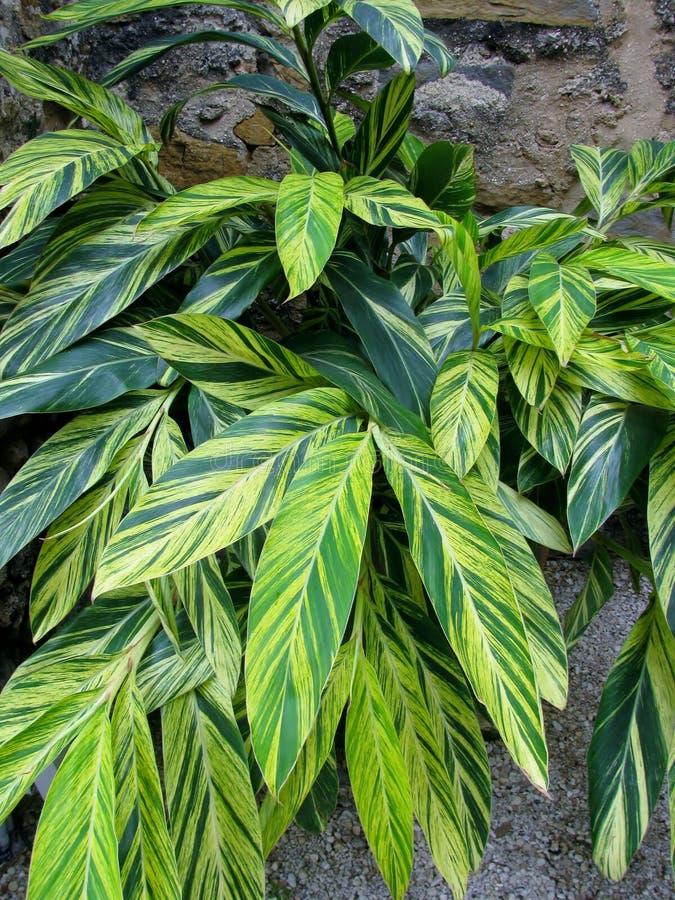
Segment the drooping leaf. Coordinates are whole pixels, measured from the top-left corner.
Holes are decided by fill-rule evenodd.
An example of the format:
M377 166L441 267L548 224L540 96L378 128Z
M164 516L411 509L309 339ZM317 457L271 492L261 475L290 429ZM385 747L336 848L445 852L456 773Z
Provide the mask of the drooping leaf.
M626 248L613 246L602 246L582 253L574 259L574 264L594 270L602 271L643 288L675 303L675 268L671 262L646 255Z
M319 834L323 832L336 807L338 797L339 781L335 753L330 753L315 782L303 802L295 817L296 823L306 831L313 834Z
M519 532L530 540L543 546L568 554L572 554L572 548L563 527L558 520L521 494L515 491L502 481L496 485L496 492L502 504L508 512L514 526Z
M595 616L614 593L614 585L612 560L607 550L600 544L596 544L586 582L580 593L567 613L564 620L564 631L568 651L575 645Z
M630 633L606 682L600 702L588 756L589 778L589 797L594 861L605 875L615 880L622 877L641 842L660 792L669 761L669 752L675 727L675 639L668 628L660 606L656 601L640 618Z
M152 486L139 503L124 520L106 550L97 575L96 593L102 594L114 585L133 583L174 571L225 547L273 517L297 467L309 452L342 433L355 430L354 406L340 390L328 388L308 391L267 406L259 411L237 421L218 436L203 443L176 464Z
M504 335L503 345L511 376L520 393L527 403L537 409L543 408L554 389L561 370L557 355L547 348L534 346Z
M275 226L278 254L290 287L290 298L294 297L311 287L323 269L333 250L342 216L343 180L339 174L332 172L320 172L312 175L292 174L285 177L280 184L276 213Z
M157 356L139 336L129 329L113 328L96 335L51 357L23 374L0 381L0 418L40 412L64 412L85 409L102 405L129 391L147 388L155 382L157 369Z
M206 394L231 404L252 409L308 387L325 384L325 380L304 360L275 341L271 340L244 326L212 316L194 313L183 313L161 318L144 324L140 329L143 336L158 354L190 382L203 390Z
M61 896L97 896L121 900L123 895L118 862L114 812L114 784L110 724L106 709L100 706L72 745L58 769L45 801L33 847L27 897L32 898L47 897L57 884Z
M20 470L0 496L0 558L3 564L55 519L82 494L105 474L117 452L131 437L149 424L167 398L167 393L159 391L132 392L99 411L83 414L66 425L44 443Z
M414 68L422 51L424 43L424 30L421 17L412 0L338 0L338 5L368 34L392 56L405 72L410 73Z
M297 764L280 790L277 801L270 792L265 795L260 808L260 813L264 854L267 856L296 815L319 775L332 750L337 726L350 693L354 663L355 643L353 639L340 648L322 696L320 708L314 725L300 752Z
M601 397L593 397L583 415L570 470L568 494L568 519L574 547L578 548L599 527L624 499L635 479L659 444L666 427L666 418L655 410Z
M112 722L112 747L115 784L115 827L119 848L119 862L124 900L143 900L150 897L161 897L170 900L180 900L181 895L175 858L166 822L164 804L151 733L142 700L132 672L117 695Z
M471 469L487 439L496 411L496 401L499 377L496 363L493 354L486 350L456 351L447 357L439 373L431 398L431 422L434 445L442 457L461 478Z
M595 312L595 288L588 271L580 267L560 265L553 257L546 253L539 253L532 265L528 288L530 301L547 329L561 364L565 366L579 337Z
M628 154L621 149L600 148L581 145L571 145L570 152L577 168L581 182L587 196L598 214L598 224L603 225L620 204L628 174Z
M96 125L113 138L123 144L141 148L154 145L153 138L139 115L126 104L116 94L74 72L40 62L22 54L12 54L0 48L0 74L23 93L42 101L51 101L56 103Z
M499 261L512 258L518 255L548 248L564 240L579 235L580 241L580 233L586 230L587 224L585 219L578 219L560 214L557 218L545 221L539 224L526 227L507 237L498 244L484 252L480 258L480 269L484 270ZM582 257L575 259L575 264L588 265Z
M5 185L0 192L0 207L13 206L0 225L0 248L11 244L30 232L55 209L90 186L96 179L120 167L146 147L140 146L129 146L98 132L73 129L40 135L16 150L0 167L0 184Z
M497 539L488 528L466 489L448 466L426 446L407 436L388 437L376 430L375 435L383 455L385 472L402 507L413 555L441 624L477 696L486 706L513 757L535 784L545 788L547 780L547 753L543 732L541 708L524 625ZM485 569L485 559L490 559L489 573Z
M356 433L340 436L313 453L299 469L283 501L269 533L256 572L251 596L246 657L247 702L253 747L271 793L277 795L293 767L315 719L323 690L340 645L354 598L369 509L375 456L369 434ZM295 534L289 547L289 533Z
M243 237L234 247L228 250L207 269L187 295L181 306L181 312L213 314L225 318L236 319L254 302L261 290L273 281L282 270L273 236L267 232L257 232Z
M430 346L419 323L398 290L389 282L374 273L367 265L351 254L341 253L334 255L325 274L360 337L378 375L401 403L425 420L428 416L428 404L436 374L436 366Z
M675 634L675 516L673 508L675 501L675 429L671 426L664 437L663 441L650 461L648 512L649 539L651 556L658 597L671 630Z
M353 139L345 145L344 150L347 160L352 164L358 175L377 177L382 174L397 152L407 132L412 108L415 84L413 76L400 73L393 78L378 94L370 106ZM357 5L364 6L371 5L357 1Z
M410 190L417 196L421 198L433 209L441 210L460 221L471 207L475 199L474 168L474 150L472 145L459 143L455 144L445 141L437 141L425 148L418 158L411 174Z
M220 686L215 678L165 705L162 710L162 730L165 778L170 825L184 898L213 897L243 897L262 900L264 893L264 873L258 817L244 746L235 718L229 693Z
M439 69L439 73L442 78L451 73L456 64L456 59L450 52L441 38L433 32L425 28L424 31L424 52L433 58Z
M412 801L408 777L400 745L388 707L372 666L360 651L357 656L350 704L346 720L345 751L352 789L357 809L369 844L394 900L402 900L410 878L413 852Z
M364 32L339 36L331 45L326 58L325 77L329 98L345 79L356 73L374 70L382 70L390 67L394 62L393 57L388 53L368 34Z

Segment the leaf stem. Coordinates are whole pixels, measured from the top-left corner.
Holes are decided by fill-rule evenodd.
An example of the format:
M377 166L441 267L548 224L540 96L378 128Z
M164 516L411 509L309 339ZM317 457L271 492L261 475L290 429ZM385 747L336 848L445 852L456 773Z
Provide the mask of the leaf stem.
M331 106L323 91L318 71L316 65L300 28L297 24L293 29L293 35L298 51L307 70L313 92L321 110L332 146L339 158L341 158L341 149L334 123Z

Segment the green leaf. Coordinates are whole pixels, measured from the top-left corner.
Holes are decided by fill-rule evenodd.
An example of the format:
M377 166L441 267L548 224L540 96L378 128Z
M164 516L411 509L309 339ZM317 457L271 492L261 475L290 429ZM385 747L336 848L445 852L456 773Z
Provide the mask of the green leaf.
M543 734L542 713L524 625L497 539L488 528L465 487L443 460L421 442L406 436L387 436L376 430L375 435L383 455L384 470L402 507L413 556L442 627L465 672L476 695L486 706L512 756L536 785L545 788L547 780L547 752ZM489 573L485 568L485 559L490 559ZM503 651L506 645L510 648L506 658Z
M480 319L481 281L477 254L473 238L468 230L460 222L452 220L448 225L452 226L444 233L441 242L443 250L447 254L465 296L472 327L472 345L474 350L478 343L480 331Z
M475 477L470 477L465 484L484 522L498 542L502 558L523 620L538 689L541 697L559 709L564 709L567 699L567 658L565 645L555 605L538 563L526 541L519 532L519 523L503 500L510 499L503 490L498 489L496 498L493 491Z
M459 351L449 354L439 373L431 398L431 418L434 446L449 465L461 478L471 469L487 439L496 413L496 403L499 375L493 354L487 350Z
M582 391L561 372L556 381L547 399L540 408L528 404L518 392L511 392L510 398L512 411L519 428L526 439L536 450L542 456L562 474L567 470L576 441L582 414Z
M357 174L377 177L385 171L389 162L393 159L406 135L413 103L415 85L414 76L401 73L390 80L378 94L369 107L353 139L345 145L344 152L347 159L354 167ZM366 6L365 2L357 5Z
M213 397L207 396L199 388L192 386L188 398L188 408L192 438L194 447L211 438L246 414L244 410Z
M491 328L500 333L533 346L553 350L553 344L541 320L537 315L529 299L526 279L520 276L511 278L504 292L502 308L502 316L490 321Z
M324 830L337 805L339 781L336 758L334 752L329 755L314 784L302 804L295 818L296 823L306 831L313 834L321 834Z
M353 639L340 648L322 696L320 707L313 727L300 752L297 764L280 790L277 801L270 792L265 795L260 808L260 813L264 854L267 856L296 815L319 775L333 748L335 733L350 692L354 662L355 643Z
M0 381L0 418L40 412L63 412L79 410L102 405L129 391L147 388L155 382L157 370L157 356L139 336L129 329L114 328L100 333L77 345L52 356L48 360L33 367L27 373Z
M646 255L637 251L615 246L603 246L582 253L574 259L574 265L604 272L643 288L675 303L675 268L672 262Z
M325 78L329 98L344 80L354 74L367 71L388 69L394 62L394 58L365 32L361 32L354 34L348 34L337 38L330 46L326 60L325 71Z
M369 434L356 433L340 436L313 453L298 470L273 522L257 567L251 596L246 657L247 705L255 755L271 792L276 795L290 774L316 717L322 692L341 643L355 594L370 502L375 454Z
M424 30L421 17L412 0L355 0L338 0L338 5L367 33L391 55L407 74L412 72L422 51L424 42Z
M337 172L340 166L340 160L324 128L318 127L314 121L308 121L306 115L294 114L286 110L282 113L268 106L260 106L265 115L273 124L276 132L291 145L291 161L292 167L300 157L303 165L298 171L312 174L316 169L320 172ZM338 127L335 115L336 132Z
M499 243L482 254L480 258L480 267L482 271L497 262L506 259L510 259L521 254L548 248L568 238L578 235L587 229L587 223L585 219L572 218L560 214L557 218L524 228L507 237ZM574 260L575 265L588 265L584 259L586 253Z
M307 78L306 70L295 53L272 38L245 31L202 30L153 39L128 55L102 78L100 83L107 87L113 86L146 68L175 48L195 43L234 43L251 47L266 54L283 66L292 69L302 77Z
M235 320L255 301L261 290L270 284L282 271L274 238L269 232L255 232L244 236L239 242L221 256L207 269L187 295L181 306L181 312L212 314Z
M503 345L511 376L520 393L528 404L538 409L543 408L554 389L561 370L558 358L554 352L543 347L537 347L504 335Z
M556 518L547 513L526 497L515 491L502 481L497 483L496 492L502 504L508 512L513 526L523 535L534 542L566 554L572 554L572 548L563 527Z
M664 144L658 141L648 140L640 140L635 143L628 154L628 170L630 183L632 187L631 196L638 196L648 192L652 184L657 185L675 166L675 141Z
M136 213L121 220L95 224L91 234L79 240L81 225L75 224L72 230L62 230L48 248L56 257L49 266L46 260L38 271L28 294L11 315L0 337L3 376L7 377L28 370L88 334L126 308L150 287L184 262L207 242L216 228L216 222L137 235L136 227L142 214Z
M655 581L658 597L671 630L675 634L675 556L673 552L674 542L675 518L673 507L675 500L675 429L671 424L662 442L650 461L648 511L648 522L650 549Z
M659 603L653 603L637 622L625 643L604 687L588 755L589 779L589 795L594 861L607 877L618 880L623 876L644 835L652 812L659 796L668 765L670 747L675 727L675 640L667 626Z
M122 523L105 552L97 577L96 594L104 593L114 585L135 583L174 571L227 546L273 517L298 466L313 449L356 427L352 402L339 389L313 389L268 405L259 411L239 420L212 439L206 441L178 462L153 485Z
M433 209L441 210L459 221L469 211L475 200L474 167L474 149L472 145L460 143L456 144L445 141L437 141L425 148L418 158L411 174L410 188L413 194L421 198Z
M74 72L39 62L24 55L10 53L0 48L0 74L23 93L40 100L54 102L98 126L105 132L123 144L139 148L154 147L153 138L139 115L123 102L116 94Z
M550 335L561 365L567 364L578 339L595 312L595 286L588 272L581 267L561 266L555 258L545 253L539 253L531 266L528 289L531 302Z
M574 451L569 479L568 498L568 520L575 550L592 535L624 499L637 476L647 463L653 451L658 447L666 426L666 418L655 410L601 397L593 397L584 413Z
M118 450L135 434L148 425L167 398L166 392L133 392L99 411L83 414L69 423L43 444L21 469L0 496L0 558L2 565L53 521L88 488L93 485L105 474Z
M278 78L261 74L242 74L229 79L226 86L248 90L258 95L266 96L278 101L291 110L316 122L322 129L326 128L324 117L318 103L312 94L306 90L301 90ZM217 89L216 85L211 89Z
M598 225L603 225L620 204L628 174L628 155L624 150L605 148L600 148L581 145L571 145L570 152L577 168L582 185L588 198L598 214Z
M394 900L402 900L409 881L412 867L413 845L412 799L405 764L390 712L372 666L358 650L350 703L346 720L345 751L354 799L369 844Z
M444 731L441 724L434 721L427 705L424 690L430 684L421 682L415 656L411 656L411 639L384 619L382 612L389 612L398 625L401 621L389 607L387 593L391 593L391 605L399 601L391 587L380 583L373 571L371 592L381 592L386 599L379 601L385 609L369 612L366 621L368 652L397 732L410 783L414 814L423 830L438 869L457 895L461 896L465 890L469 866L465 836L465 810L463 798L445 765Z
M123 898L117 855L114 813L114 782L111 745L110 724L105 708L100 707L74 742L58 769L45 801L33 847L28 889L28 898L47 897L57 884L59 893L64 896Z
M252 409L308 387L325 384L325 380L304 360L281 345L239 324L203 314L187 313L163 317L144 324L140 329L143 336L158 354L182 375L210 396L228 403Z
M568 651L572 648L583 634L595 616L614 593L613 567L611 558L607 550L600 544L596 544L594 550L586 583L565 616L564 623L564 632Z
M412 194L403 187L390 179L360 176L350 180L345 187L345 209L365 221L378 226L432 230L437 230L439 226L438 219L422 200Z
M175 858L166 822L164 804L151 733L141 697L132 671L117 696L112 722L112 744L116 802L115 807L116 834L119 846L119 862L124 900L144 900L148 897L161 897L170 900L180 900L181 895Z
M29 235L11 250L5 252L0 260L0 284L6 290L16 291L21 293L28 288L29 283L32 279L37 265L46 245L60 223L60 216L52 216L42 223Z
M442 78L451 73L456 64L456 59L448 50L445 44L441 38L433 32L425 28L424 31L424 52L433 58L439 69L439 73Z
M453 291L434 301L419 314L418 318L424 329L433 350L438 366L442 365L449 354L455 351L471 349L473 338L473 331L465 294L461 291Z
M400 402L423 419L427 418L429 400L436 376L436 366L430 346L418 321L400 293L392 284L374 273L367 265L351 254L341 253L334 255L325 273L331 287L338 297L350 321L355 328L378 375Z
M148 213L137 225L137 232L141 234L148 231L166 229L205 220L211 217L224 215L227 211L251 204L276 203L279 187L277 183L268 179L250 176L228 176L228 177L193 186L169 197Z
M56 208L83 191L98 178L120 167L147 147L141 146L127 146L99 132L74 129L40 135L17 150L0 166L0 184L4 185L0 195L0 208L14 204L0 225L0 248L11 244L30 232Z
M289 300L311 287L323 269L334 248L342 216L343 202L343 180L339 174L332 172L322 172L311 175L293 174L285 176L280 185L276 213L275 227L278 253L290 287Z
M91 581L106 544L123 516L129 483L142 463L143 443L137 438L121 450L102 479L65 510L52 524L41 547L33 574L30 599L30 620L34 640L38 641L73 609Z
M213 897L244 897L256 900L264 897L264 871L257 809L251 784L244 745L236 723L229 694L214 678L196 690L183 695L164 706L162 712L162 730L165 778L170 825L184 898Z

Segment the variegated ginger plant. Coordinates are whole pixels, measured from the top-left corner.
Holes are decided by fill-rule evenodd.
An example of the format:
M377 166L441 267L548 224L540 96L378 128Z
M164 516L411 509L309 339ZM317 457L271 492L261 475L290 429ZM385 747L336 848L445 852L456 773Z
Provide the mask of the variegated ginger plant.
M29 617L39 648L13 675L0 697L0 821L43 768L66 751L44 806L33 854L28 896L243 898L264 895L264 859L291 822L320 831L336 804L337 754L344 752L357 808L373 852L393 897L402 898L410 877L415 816L441 873L459 898L483 856L490 820L490 774L476 704L490 717L514 760L541 791L549 779L542 702L564 707L567 693L566 653L613 592L611 548L654 584L653 596L622 649L605 687L588 758L594 859L610 878L622 877L643 835L668 768L675 787L674 581L675 252L670 244L614 234L615 223L636 211L655 208L672 224L675 145L641 140L630 150L571 149L587 199L572 215L541 208L511 208L485 219L475 214L471 147L442 141L427 147L409 132L416 62L426 52L447 75L454 61L438 38L425 30L412 0L286 0L272 4L219 0L266 26L258 32L198 32L160 39L128 56L99 84L21 53L0 52L0 74L33 98L58 102L78 117L71 128L30 140L0 166L0 246L0 415L75 413L29 460L0 497L0 565L45 532L33 579ZM157 145L142 119L108 88L179 46L203 41L240 41L267 55L278 74L239 74L213 90L248 90L261 99L289 155L291 173L281 180L234 176L176 192L157 169ZM594 544L588 583L561 626L531 544L569 552L590 541ZM40 46L122 14L179 6L188 0L79 0L50 14L60 29L27 45ZM649 556L599 531L610 515L632 503L647 515ZM348 91L351 74L399 67L369 104ZM343 18L353 25L318 59L317 38ZM302 325L289 327L282 300L301 297ZM148 716L161 709L161 776ZM163 116L161 138L168 141L187 97ZM276 338L260 334L261 317L269 319Z

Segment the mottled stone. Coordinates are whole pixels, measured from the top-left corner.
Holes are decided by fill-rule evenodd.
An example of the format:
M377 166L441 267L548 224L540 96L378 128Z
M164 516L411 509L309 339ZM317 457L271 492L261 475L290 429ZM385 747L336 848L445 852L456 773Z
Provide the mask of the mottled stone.
M596 3L591 0L416 0L416 4L424 16L430 18L454 18L500 20L541 23L551 25L587 25L596 22L598 13Z
M246 154L212 141L200 140L178 130L173 139L162 148L160 155L160 170L179 190L209 180L228 176L243 174L247 167Z
M237 124L234 128L234 134L245 144L249 147L271 146L275 143L273 135L274 127L270 121L260 109L256 109L253 115Z

